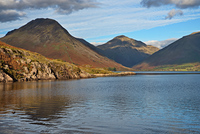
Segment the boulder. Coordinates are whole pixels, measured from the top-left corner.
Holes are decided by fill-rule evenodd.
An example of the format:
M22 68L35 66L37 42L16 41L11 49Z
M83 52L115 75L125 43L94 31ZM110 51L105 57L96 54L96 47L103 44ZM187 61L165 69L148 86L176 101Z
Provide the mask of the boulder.
M9 75L5 73L1 70L0 73L0 82L13 82L13 80Z

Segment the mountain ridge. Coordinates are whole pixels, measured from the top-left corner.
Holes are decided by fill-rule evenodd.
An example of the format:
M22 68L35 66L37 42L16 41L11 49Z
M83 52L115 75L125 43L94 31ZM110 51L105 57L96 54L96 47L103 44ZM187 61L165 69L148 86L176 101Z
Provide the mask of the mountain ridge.
M101 53L107 57L125 66L130 67L131 67L140 62L146 58L153 53L159 50L158 48L151 46L147 45L144 43L140 41L127 37L123 35L121 35L116 37L104 44L98 46L96 47L102 50Z
M25 25L19 28L14 30L7 33L7 35L0 39L2 41L13 46L19 47L25 49L32 51L37 52L47 57L55 59L61 59L64 61L72 63L78 65L90 65L94 67L107 67L126 68L120 64L113 61L99 54L93 50L92 50L91 46L89 47L82 43L81 41L69 34L69 32L64 28L56 21L55 20L46 18L46 19L42 18L38 18L29 22Z
M196 63L200 62L200 32L196 32L189 35L184 36L178 40L172 43L166 47L160 50L149 57L139 64L133 67L133 68L138 69L143 69L154 68L159 66L174 65L178 65L192 63Z

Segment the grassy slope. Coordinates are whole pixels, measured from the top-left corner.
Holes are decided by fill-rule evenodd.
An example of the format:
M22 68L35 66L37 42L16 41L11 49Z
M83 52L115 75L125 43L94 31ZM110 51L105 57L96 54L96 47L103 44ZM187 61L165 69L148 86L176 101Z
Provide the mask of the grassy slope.
M142 63L141 65L141 69L138 65L137 68L134 68L134 71L200 71L200 63L198 62L194 63L192 63L178 64L167 65L155 66L150 66L146 63Z
M154 70L167 71L200 71L200 63L198 62L196 63L189 63L178 65L167 65L156 67L155 66Z

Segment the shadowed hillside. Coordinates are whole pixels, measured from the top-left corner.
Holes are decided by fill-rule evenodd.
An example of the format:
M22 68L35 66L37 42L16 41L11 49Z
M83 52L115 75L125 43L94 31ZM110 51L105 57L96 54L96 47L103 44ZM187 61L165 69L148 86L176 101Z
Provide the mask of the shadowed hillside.
M136 66L132 67L135 69L152 69L156 67L167 66L172 66L181 65L185 64L194 63L198 64L200 61L200 32L196 32L186 36L185 36L166 47L159 51L155 53L149 57L141 63Z
M147 45L140 41L135 40L122 35L123 36L118 36L111 40L105 44L98 46L99 49L101 49L100 53L101 53L107 57L125 66L130 67L142 61L149 56L155 52L159 50L159 49L153 46L151 46Z
M62 27L59 23L54 20L50 19L37 19L32 21L18 29L14 30L10 32L4 37L0 39L2 41L13 46L19 47L25 49L32 51L37 52L47 57L55 59L61 59L64 61L78 65L90 65L94 67L109 67L124 68L123 66L107 58L100 55L94 51L93 51L91 47L85 45L79 40L70 35L67 30Z

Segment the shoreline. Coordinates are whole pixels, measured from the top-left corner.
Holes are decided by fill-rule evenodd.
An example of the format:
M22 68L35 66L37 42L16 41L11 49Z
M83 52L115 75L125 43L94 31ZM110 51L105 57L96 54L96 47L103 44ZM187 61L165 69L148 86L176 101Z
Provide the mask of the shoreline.
M200 74L200 72L179 72L173 71L175 72L136 72L136 75L173 75L182 74L180 75L189 74Z
M177 71L173 72L132 72L129 71L125 72L114 73L106 74L92 74L86 75L82 74L81 73L79 77L67 78L66 79L64 78L59 79L55 78L51 79L51 78L44 79L46 78L40 79L22 79L15 81L11 80L11 79L7 81L0 81L0 83L7 83L24 82L40 81L53 80L51 81L62 80L72 80L87 79L91 78L106 77L118 77L122 76L137 75L174 75L181 74L179 75L190 74L200 74L200 72L175 72Z
M58 80L72 80L87 79L91 78L106 77L112 77L125 76L132 75L136 75L136 73L134 72L120 72L120 73L104 74L95 74L85 75L81 74L80 77L77 77L65 79L64 78L58 79L54 78L56 79L46 78L48 79L22 79L15 81L11 80L11 79L7 81L0 81L0 83L10 83L21 82L25 82L40 81L44 81L48 80L46 81L51 80L53 81Z
M106 74L92 74L96 77L109 77L122 76L135 75L137 74L134 72L120 72L120 73Z

